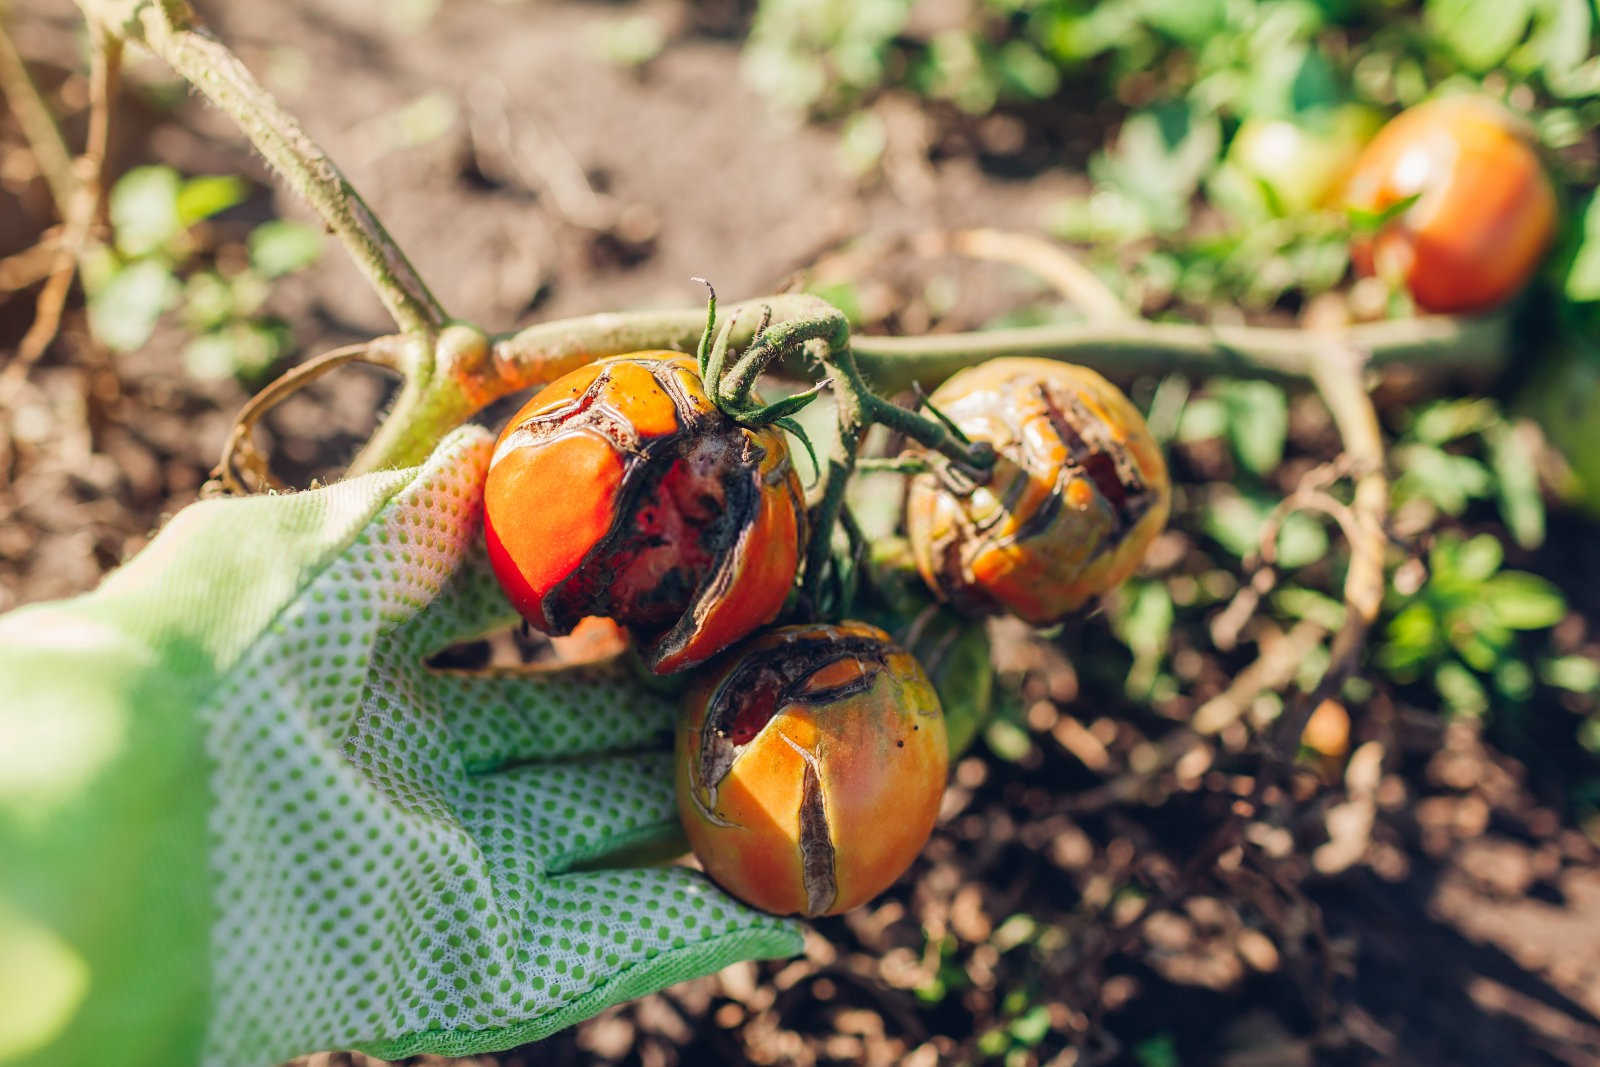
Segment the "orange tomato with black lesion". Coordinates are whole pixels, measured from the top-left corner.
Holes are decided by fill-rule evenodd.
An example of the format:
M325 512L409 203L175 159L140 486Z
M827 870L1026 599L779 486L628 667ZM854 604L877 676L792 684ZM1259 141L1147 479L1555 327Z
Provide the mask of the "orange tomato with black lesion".
M1377 213L1415 196L1416 201L1375 233L1352 242L1352 258L1359 272L1403 282L1422 309L1446 313L1488 310L1518 292L1535 271L1554 237L1558 207L1555 189L1523 124L1497 103L1477 95L1438 98L1406 110L1383 127L1362 154L1345 188L1346 205Z
M909 865L931 834L946 780L948 757L944 723L937 695L918 662L880 630L862 622L787 626L761 634L708 667L687 695L677 734L677 796L681 819L691 845L709 875L727 891L753 905L778 914L833 915L860 905L888 887Z
M906 524L918 568L936 595L972 612L1008 611L1037 626L1054 623L1131 575L1168 516L1171 493L1166 464L1140 413L1120 391L1091 369L1045 359L1001 357L957 373L932 393L931 402L973 440L991 443L999 458L986 479L964 482L946 467L916 477L908 498Z
M601 359L564 376L539 391L509 422L496 443L485 487L485 522L490 562L511 602L532 625L549 634L567 634L586 616L606 616L631 631L653 671L666 674L701 662L776 617L791 589L802 550L806 517L802 489L781 430L740 426L717 409L707 395L693 358L661 350Z

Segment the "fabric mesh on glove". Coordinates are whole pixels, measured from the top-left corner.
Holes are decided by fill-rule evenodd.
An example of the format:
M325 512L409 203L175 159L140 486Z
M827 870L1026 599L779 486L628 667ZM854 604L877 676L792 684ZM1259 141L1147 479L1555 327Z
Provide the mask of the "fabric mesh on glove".
M676 833L670 759L673 707L619 669L597 668L536 676L439 672L425 665L431 654L514 621L482 553L479 497L492 441L481 429L453 434L419 471L361 479L385 502L360 524L315 524L294 547L317 563L297 570L271 612L228 604L237 591L219 582L191 619L206 692L200 706L210 810L205 816L212 914L192 917L209 924L210 976L203 1059L219 1065L263 1064L321 1048L360 1047L389 1058L425 1052L467 1055L531 1041L616 1003L742 959L792 954L801 947L796 927L733 902L696 871L678 867L604 867L605 857ZM223 559L284 550L274 536L227 521L227 508L264 503L256 498L195 507L213 521L211 553ZM197 598L160 538L149 553L166 582L144 582L142 556L103 587L126 596ZM192 879L180 866L139 877ZM304 539L330 535L338 539L309 551ZM218 633L244 619L253 634Z

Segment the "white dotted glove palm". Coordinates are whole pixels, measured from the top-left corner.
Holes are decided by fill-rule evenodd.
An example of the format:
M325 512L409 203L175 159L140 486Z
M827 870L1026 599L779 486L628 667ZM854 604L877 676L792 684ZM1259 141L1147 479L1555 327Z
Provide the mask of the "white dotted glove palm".
M0 619L0 1040L0 1061L265 1064L314 1049L356 1047L390 1058L426 1052L467 1055L532 1041L618 1002L741 960L798 952L797 928L734 903L694 870L606 864L677 834L670 763L673 707L617 670L593 669L530 677L437 673L424 664L431 653L514 620L482 556L478 503L492 440L472 427L449 437L421 469L368 476L309 493L200 503L180 513L145 551L84 598L23 609Z

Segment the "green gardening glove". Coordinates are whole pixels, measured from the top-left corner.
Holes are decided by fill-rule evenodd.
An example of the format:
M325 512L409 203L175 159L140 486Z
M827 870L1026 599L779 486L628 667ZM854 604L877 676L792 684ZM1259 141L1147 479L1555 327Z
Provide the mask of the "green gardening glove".
M316 1049L356 1047L390 1059L425 1052L467 1056L532 1041L617 1003L743 959L791 955L802 945L795 926L740 906L691 869L615 864L677 834L670 752L673 707L613 669L530 676L448 674L424 666L431 653L515 621L483 558L478 505L492 439L471 426L452 435L420 469L371 475L312 492L200 503L181 512L145 551L88 595L0 616L0 1062L263 1065Z

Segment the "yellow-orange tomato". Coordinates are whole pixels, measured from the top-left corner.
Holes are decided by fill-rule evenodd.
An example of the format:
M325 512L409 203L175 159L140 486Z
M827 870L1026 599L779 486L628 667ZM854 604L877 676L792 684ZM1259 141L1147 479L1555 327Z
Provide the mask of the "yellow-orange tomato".
M1538 155L1514 116L1492 100L1470 95L1435 99L1407 110L1388 123L1365 149L1345 189L1345 202L1352 207L1376 213L1416 195L1417 201L1373 235L1353 242L1352 257L1358 271L1404 282L1419 306L1434 312L1469 312L1489 309L1516 293L1532 275L1554 237L1557 209L1556 193Z
M707 396L692 358L671 352L642 352L597 361L560 378L537 393L510 421L497 441L485 487L485 525L490 561L512 604L536 628L551 634L567 634L585 616L609 617L632 632L652 669L665 674L703 661L777 616L791 587L800 556L805 519L802 489L780 430L741 427L718 411Z
M888 887L909 865L928 838L937 814L947 774L947 740L937 695L916 660L879 629L859 622L782 627L757 636L708 668L687 695L677 734L677 797L681 820L695 853L710 876L730 893L757 907L779 914L832 915L858 906Z
M940 472L920 475L913 481L907 505L907 529L919 571L935 594L971 611L1008 611L1037 626L1053 623L1130 576L1166 520L1170 505L1170 484L1165 462L1140 413L1120 391L1091 369L1045 359L1001 357L957 373L932 394L931 400L973 440L990 442L999 457L986 482L961 485Z

